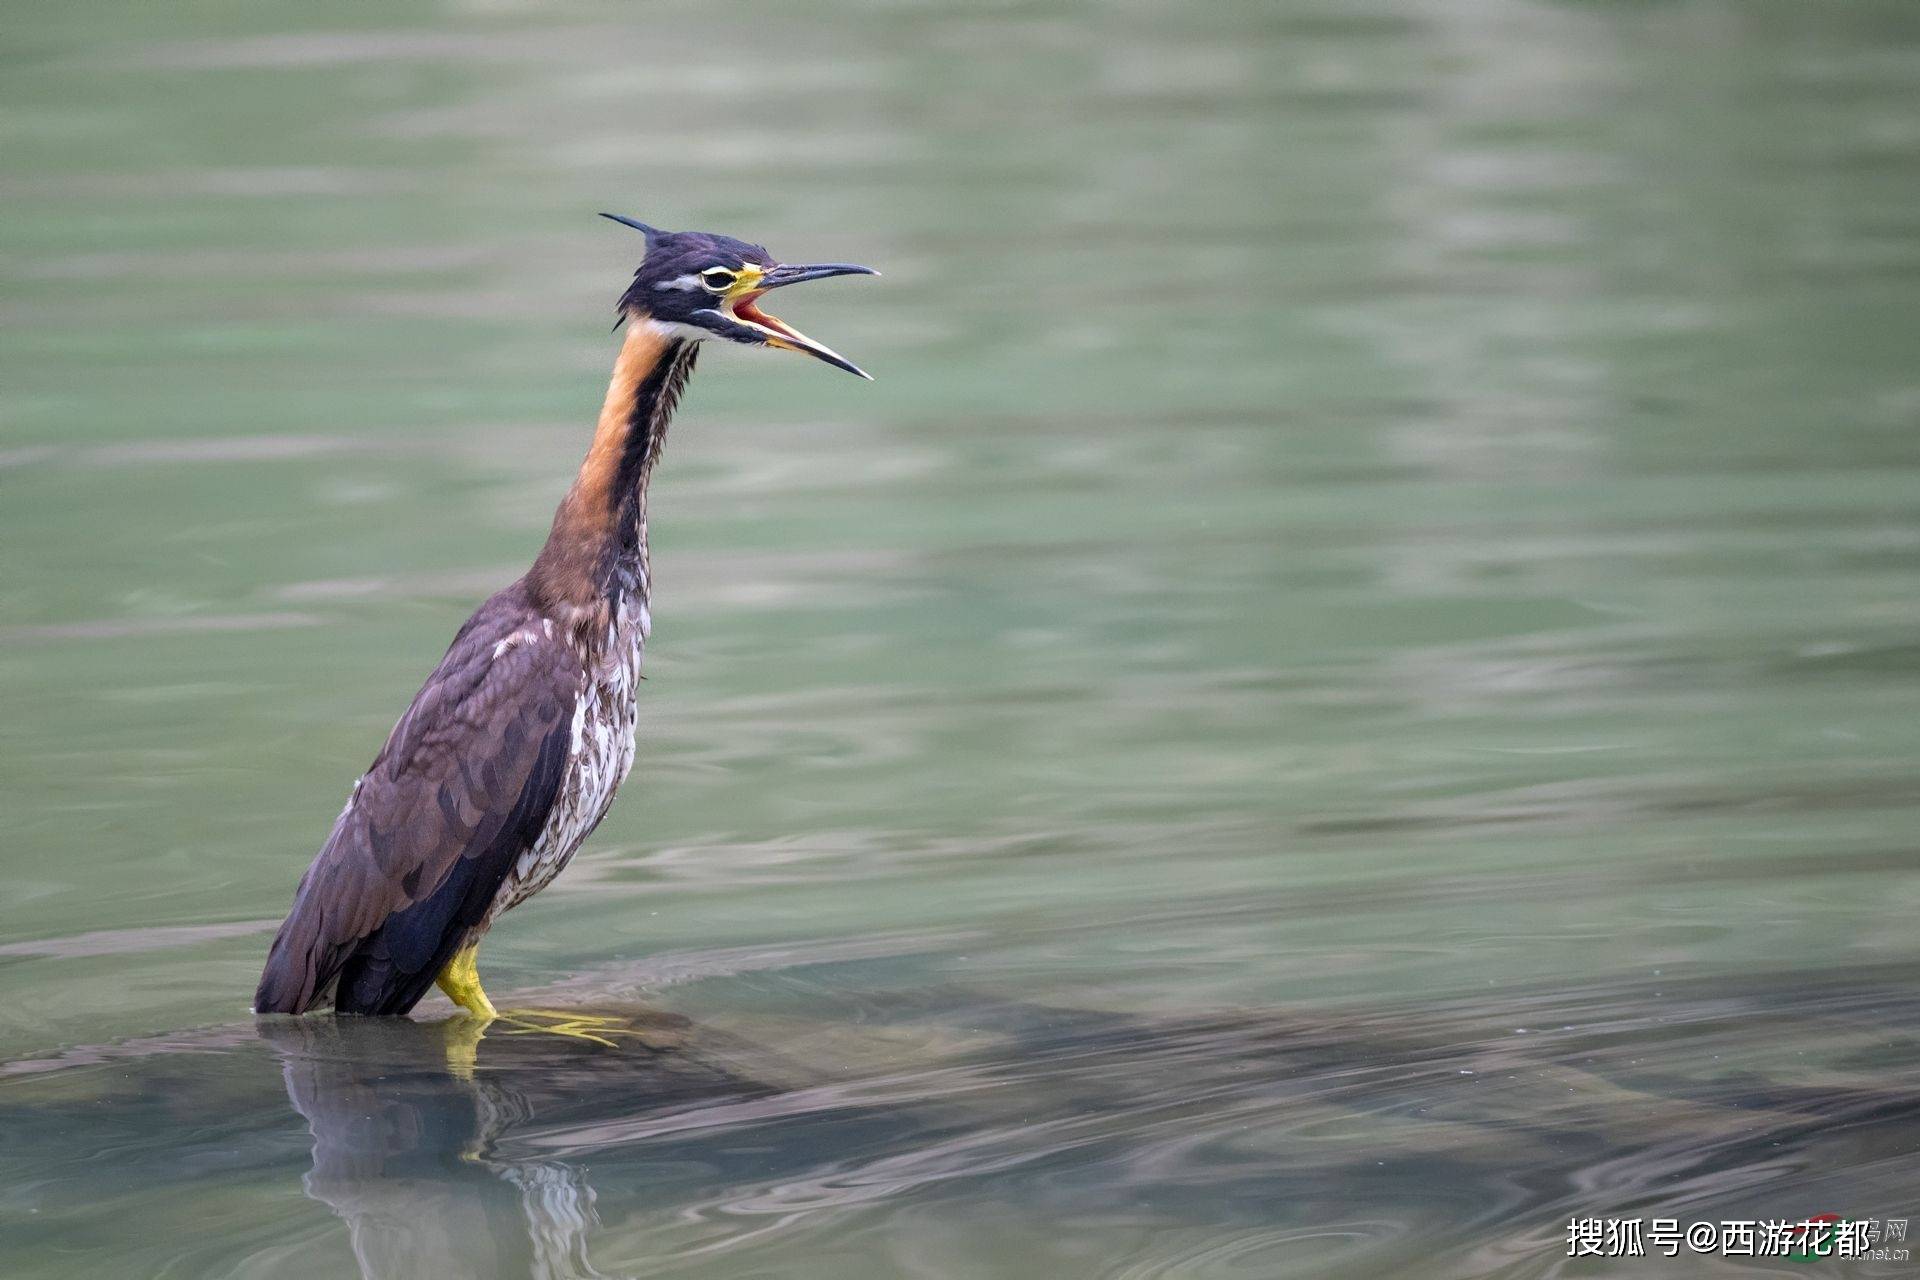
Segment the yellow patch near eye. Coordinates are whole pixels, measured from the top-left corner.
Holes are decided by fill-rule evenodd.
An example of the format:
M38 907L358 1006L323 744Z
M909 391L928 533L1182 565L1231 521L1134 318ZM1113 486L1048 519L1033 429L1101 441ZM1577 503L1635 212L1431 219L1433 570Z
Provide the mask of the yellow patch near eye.
M725 297L734 298L753 291L758 287L764 276L764 269L752 264L746 264L736 273L733 283L725 288Z

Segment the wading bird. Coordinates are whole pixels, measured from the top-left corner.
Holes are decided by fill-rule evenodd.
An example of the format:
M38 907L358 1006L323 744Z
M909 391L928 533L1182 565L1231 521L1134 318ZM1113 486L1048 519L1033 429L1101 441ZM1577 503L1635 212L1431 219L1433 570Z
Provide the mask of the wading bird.
M482 604L461 629L353 792L303 879L274 942L255 996L255 1012L299 1013L328 1006L347 1013L405 1014L435 985L478 1019L498 1016L476 973L476 948L497 917L550 883L605 814L634 757L639 668L649 627L648 485L671 416L703 341L714 339L804 353L866 379L856 365L758 308L769 290L834 276L878 273L854 264L781 265L762 247L720 235L664 231L609 213L646 236L645 258L617 306L627 329L590 448L553 521L549 538L526 574Z

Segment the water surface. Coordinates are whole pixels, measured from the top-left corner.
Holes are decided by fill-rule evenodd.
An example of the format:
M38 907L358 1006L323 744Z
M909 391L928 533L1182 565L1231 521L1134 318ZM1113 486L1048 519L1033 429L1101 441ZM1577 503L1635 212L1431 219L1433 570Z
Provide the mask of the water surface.
M1918 1217L1920 669L1920 15L1907 5L1529 3L726 7L681 15L611 5L12 6L0 46L0 811L0 1258L9 1277L1566 1275L1567 1217ZM703 359L655 487L656 620L636 777L569 875L495 931L483 962L496 998L619 1019L614 1048L496 1030L474 1044L435 996L412 1023L254 1023L244 1008L272 927L352 780L472 605L530 560L591 428L634 238L591 217L600 208L762 239L785 257L870 261L888 273L795 299L790 317L877 373L872 386L760 352ZM1645 1271L1750 1273L1754 1264L1683 1259Z

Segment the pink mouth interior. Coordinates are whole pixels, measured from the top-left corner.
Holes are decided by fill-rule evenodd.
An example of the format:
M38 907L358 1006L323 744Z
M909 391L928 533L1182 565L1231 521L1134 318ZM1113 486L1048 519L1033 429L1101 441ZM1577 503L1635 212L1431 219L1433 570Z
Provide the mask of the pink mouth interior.
M754 324L760 325L780 335L792 338L798 338L797 332L778 319L760 310L754 303L767 291L762 290L743 296L735 302L733 309L737 317Z

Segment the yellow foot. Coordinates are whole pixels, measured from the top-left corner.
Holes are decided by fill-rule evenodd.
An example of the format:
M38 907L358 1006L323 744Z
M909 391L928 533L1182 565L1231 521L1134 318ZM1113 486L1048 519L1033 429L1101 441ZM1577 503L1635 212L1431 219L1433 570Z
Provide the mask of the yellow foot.
M548 1034L584 1040L610 1048L618 1048L615 1037L644 1038L644 1033L631 1025L628 1019L599 1016L573 1010L513 1009L504 1014L502 1019L514 1028L505 1034L515 1035Z
M436 979L436 983L448 997L476 1018L490 1020L497 1017L498 1013L481 986L476 963L478 943L459 950Z

